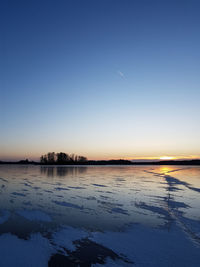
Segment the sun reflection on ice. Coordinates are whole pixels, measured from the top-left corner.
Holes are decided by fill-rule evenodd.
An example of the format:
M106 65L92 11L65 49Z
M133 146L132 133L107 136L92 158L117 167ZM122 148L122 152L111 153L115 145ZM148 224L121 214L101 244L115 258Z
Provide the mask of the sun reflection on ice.
M166 167L161 167L160 170L162 174L167 174L171 169L172 168Z

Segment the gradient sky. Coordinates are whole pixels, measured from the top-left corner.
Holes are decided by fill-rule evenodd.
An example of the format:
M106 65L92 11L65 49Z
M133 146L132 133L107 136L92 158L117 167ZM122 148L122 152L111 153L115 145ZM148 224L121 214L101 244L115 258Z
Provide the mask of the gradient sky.
M143 158L167 156L184 157L200 157L200 15L200 0L174 1L133 0L53 1L18 1L2 1L0 19L1 26L0 67L1 76L0 109L0 122L1 128L0 159L18 159L22 158L37 159L40 155L50 151L82 154L91 159L128 158Z

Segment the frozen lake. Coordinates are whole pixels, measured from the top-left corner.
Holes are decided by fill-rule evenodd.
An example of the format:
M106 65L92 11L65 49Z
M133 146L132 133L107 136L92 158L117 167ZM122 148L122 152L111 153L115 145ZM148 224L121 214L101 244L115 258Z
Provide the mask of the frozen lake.
M200 266L200 167L182 166L67 166L50 166L0 165L0 267L54 266L79 266L83 267L92 266L131 266L158 267L167 266L195 267Z

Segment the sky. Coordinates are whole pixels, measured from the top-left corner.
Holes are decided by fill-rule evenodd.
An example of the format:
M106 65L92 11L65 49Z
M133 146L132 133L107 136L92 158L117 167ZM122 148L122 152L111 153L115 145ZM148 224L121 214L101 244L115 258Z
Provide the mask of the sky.
M200 1L196 0L166 0L137 0L49 1L11 1L2 1L0 13L0 135L0 160L12 160L28 158L36 161L41 155L50 151L80 154L92 159L147 159L164 157L185 158L200 158L200 18Z

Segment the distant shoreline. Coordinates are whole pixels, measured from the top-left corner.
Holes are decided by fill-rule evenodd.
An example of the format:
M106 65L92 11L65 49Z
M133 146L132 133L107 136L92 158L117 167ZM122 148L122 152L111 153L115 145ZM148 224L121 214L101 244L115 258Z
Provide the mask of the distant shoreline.
M6 161L0 161L0 164L16 164L31 165L50 166L59 166L63 165L68 166L76 166L80 165L87 166L92 165L90 166L101 165L147 165L183 165L198 166L200 165L200 161L199 159L197 160L182 160L178 161L174 160L164 161L141 162L134 162L126 160L102 160L98 161L90 160L86 162L79 162L59 163L53 162L55 163L50 163L46 164L38 162L33 161L29 161L23 160L14 162Z

